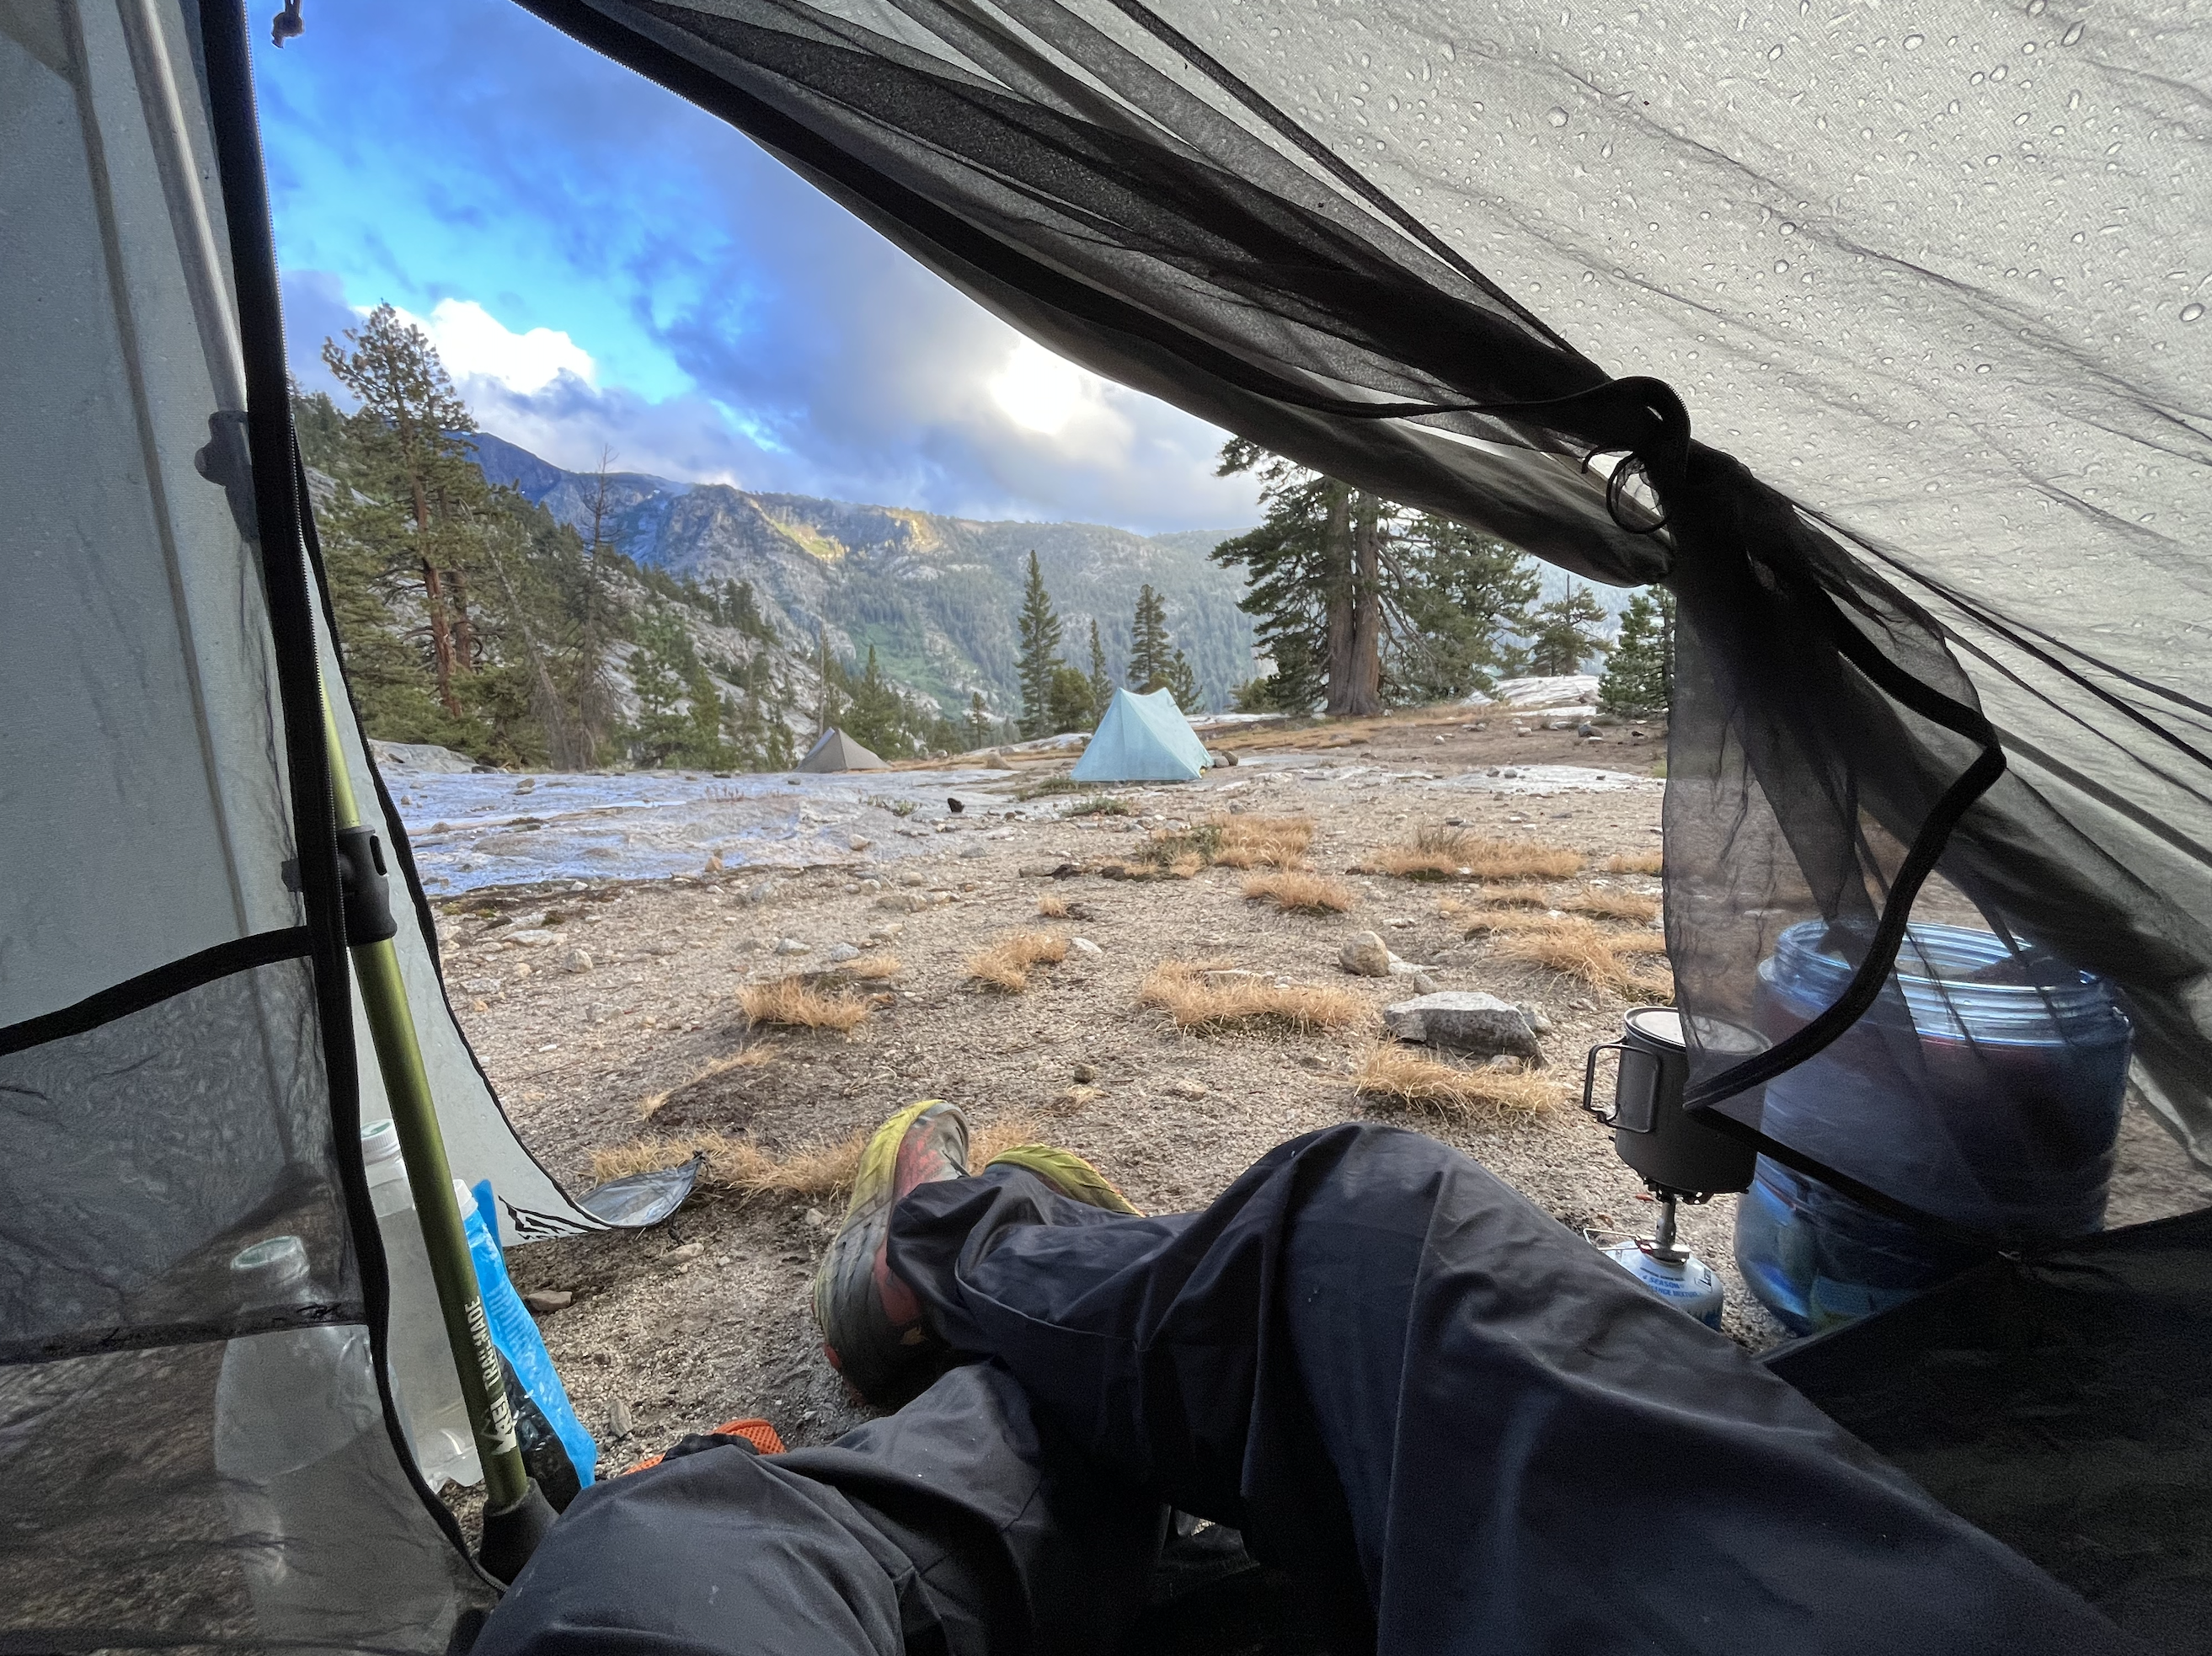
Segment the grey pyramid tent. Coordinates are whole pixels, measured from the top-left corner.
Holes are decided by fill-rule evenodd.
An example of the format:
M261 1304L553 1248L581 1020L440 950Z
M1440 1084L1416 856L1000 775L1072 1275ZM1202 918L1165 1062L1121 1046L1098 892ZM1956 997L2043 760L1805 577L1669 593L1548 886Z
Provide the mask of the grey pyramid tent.
M835 726L823 731L795 768L803 773L830 773L855 771L879 771L890 768L881 758Z
M2128 1104L2212 1165L2212 488L2203 15L2136 3L1750 13L1702 0L1567 22L1531 0L1407 9L1126 0L525 0L540 17L736 124L929 267L1054 350L1331 476L1505 538L1589 579L1668 585L1680 609L1666 816L1667 930L1700 1118L1797 1174L1945 1235L1977 1262L1937 1292L1859 1320L1776 1365L1877 1447L2155 1646L2191 1648L2212 1592L2212 1235L2194 1215L2078 1240L2021 1224L2008 1176L2038 1158L2094 1173L2114 1137L2032 1088L1983 1089L1967 1179L1900 1179L1879 1107L1781 1110L1784 1081L1874 1015L1889 1017L1897 1096L1937 1100L2005 1052L1923 1036L1893 966L1928 919L1977 930L2024 989L2103 980L2126 1019ZM392 1398L395 1284L367 1197L358 1129L383 1109L501 1192L509 1240L599 1224L515 1143L443 1004L428 909L342 694L295 463L242 11L222 0L56 0L0 14L0 467L10 509L0 644L10 709L0 735L0 1641L25 1650L212 1644L434 1652L491 1588L414 1469ZM248 1432L230 1356L261 1340L288 1353L290 1403ZM1785 1020L1762 998L1786 938L1808 926L1830 970ZM382 1056L404 1013L428 1089ZM379 857L404 889L391 922L372 901Z
M1206 750L1169 691L1163 689L1143 695L1119 688L1070 775L1077 781L1164 781L1195 779L1210 763Z

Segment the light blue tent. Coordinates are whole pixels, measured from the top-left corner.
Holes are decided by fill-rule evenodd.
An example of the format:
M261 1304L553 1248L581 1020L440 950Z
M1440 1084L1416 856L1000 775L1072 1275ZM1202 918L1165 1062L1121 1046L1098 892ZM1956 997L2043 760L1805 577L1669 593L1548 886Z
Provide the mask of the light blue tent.
M1119 688L1071 775L1074 780L1099 782L1188 780L1195 779L1210 763L1206 752L1169 691L1164 688L1145 695Z

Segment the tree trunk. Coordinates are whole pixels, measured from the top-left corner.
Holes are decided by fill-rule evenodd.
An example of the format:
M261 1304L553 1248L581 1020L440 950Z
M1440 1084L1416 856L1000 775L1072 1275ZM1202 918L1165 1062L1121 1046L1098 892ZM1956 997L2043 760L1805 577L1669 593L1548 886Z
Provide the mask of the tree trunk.
M447 713L457 719L463 716L452 685L454 665L453 642L447 623L441 574L426 555L420 559L426 597L426 612L432 646L434 675L439 697ZM421 470L410 465L410 475L413 514L419 545L427 544L428 518L428 503Z
M1348 716L1370 716L1380 712L1380 637L1382 621L1380 561L1382 537L1380 498L1364 491L1358 494L1352 515L1353 586L1352 612L1351 674L1343 710Z
M463 716L453 688L453 645L446 615L442 581L439 572L427 558L420 562L426 597L426 608L433 652L434 674L439 697L447 712L456 719Z
M1380 501L1376 496L1338 484L1333 488L1324 531L1324 577L1328 646L1326 712L1336 717L1364 717L1379 712L1381 602L1380 584Z
M450 569L446 572L453 600L453 652L455 669L463 673L474 672L478 664L477 645L469 613L465 573L458 569Z
M1327 513L1322 531L1321 587L1325 616L1326 681L1325 712L1331 715L1343 715L1353 675L1354 627L1351 507L1352 492L1346 484L1329 484Z

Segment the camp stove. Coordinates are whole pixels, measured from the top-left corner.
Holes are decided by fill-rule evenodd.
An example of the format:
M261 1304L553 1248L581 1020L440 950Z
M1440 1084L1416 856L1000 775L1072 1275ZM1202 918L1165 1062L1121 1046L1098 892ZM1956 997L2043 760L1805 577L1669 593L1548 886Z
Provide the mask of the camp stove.
M1682 1102L1689 1070L1680 1014L1671 1008L1638 1008L1626 1015L1621 1040L1590 1048L1586 1062L1583 1107L1613 1130L1615 1151L1642 1178L1659 1204L1656 1233L1649 1237L1586 1230L1588 1239L1658 1297L1717 1330L1720 1325L1725 1295L1718 1275L1678 1240L1679 1204L1700 1204L1720 1193L1742 1192L1753 1182L1755 1149L1684 1113ZM1612 1101L1602 1106L1597 1100L1599 1059L1607 1052L1619 1053Z

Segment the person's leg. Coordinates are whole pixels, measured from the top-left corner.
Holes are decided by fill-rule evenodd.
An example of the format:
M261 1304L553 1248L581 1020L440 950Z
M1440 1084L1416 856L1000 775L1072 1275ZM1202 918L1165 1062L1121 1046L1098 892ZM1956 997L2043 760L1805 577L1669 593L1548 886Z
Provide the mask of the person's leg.
M1152 1220L1101 1213L1015 1168L921 1187L890 1216L888 1260L956 1350L995 1356L1099 1464L1168 1502L1242 1530L1253 1552L1331 1592L1346 1637L1389 1652L1699 1652L2035 1653L2125 1648L2125 1641L2076 1596L1929 1500L1731 1343L1663 1303L1467 1158L1415 1133L1347 1125L1292 1142L1264 1158L1206 1212Z
M856 1429L831 1447L766 1457L732 1444L673 1457L648 1470L593 1485L564 1513L485 1627L471 1656L983 1656L1028 1651L1088 1656L1107 1652L1144 1601L1146 1580L1158 1551L1165 1513L1157 1502L1095 1469L1056 1428L1034 1416L1024 1392L1002 1367L973 1362L952 1369L899 1412Z

